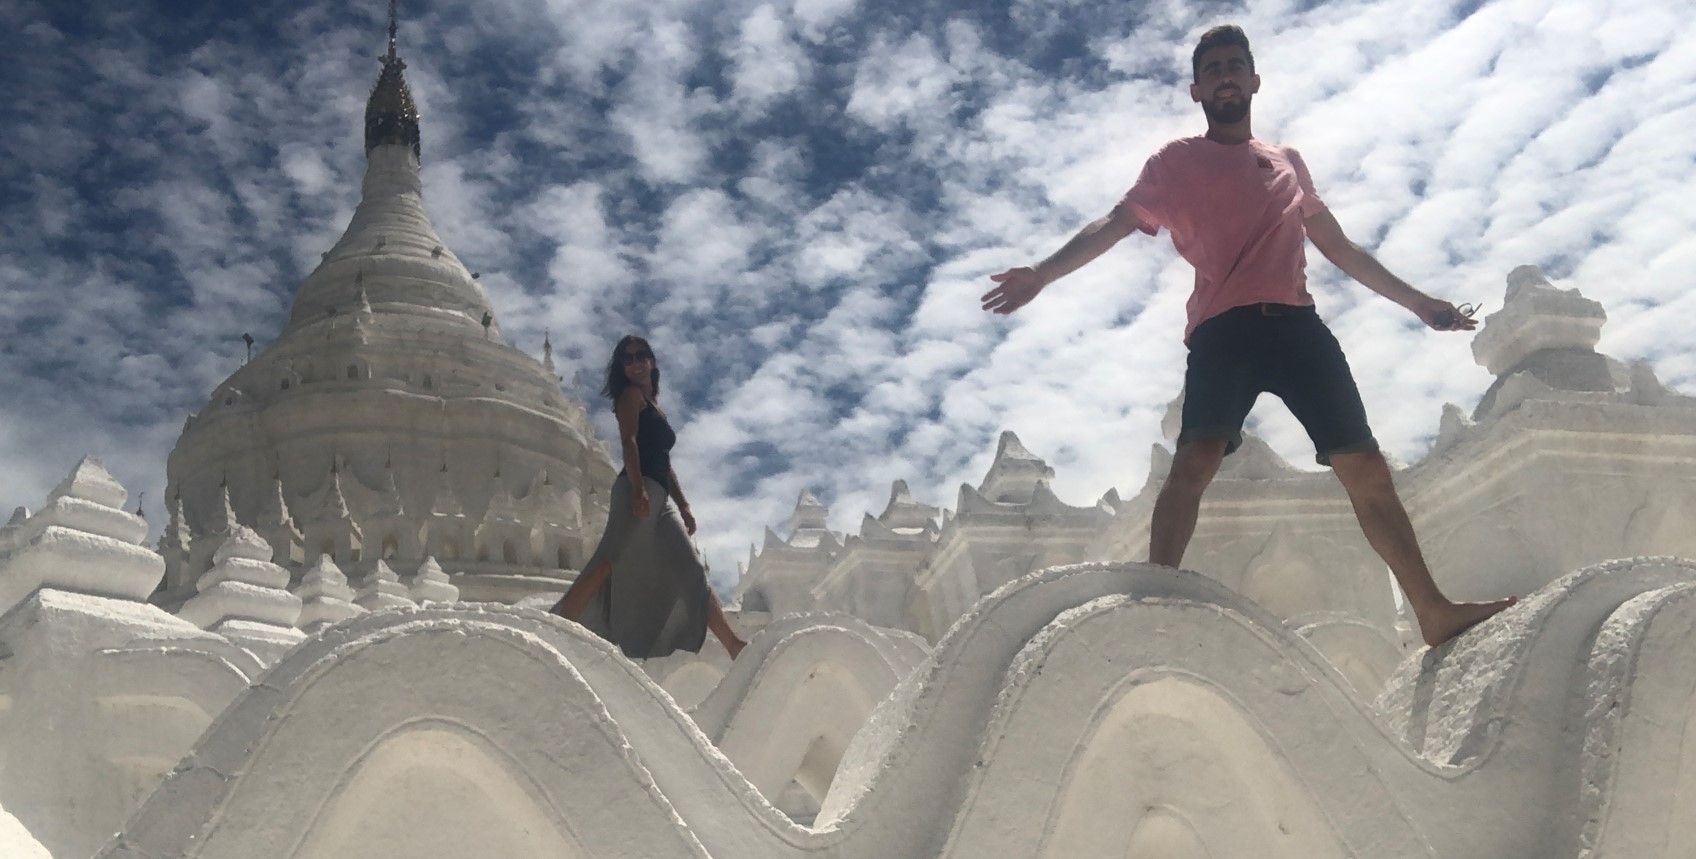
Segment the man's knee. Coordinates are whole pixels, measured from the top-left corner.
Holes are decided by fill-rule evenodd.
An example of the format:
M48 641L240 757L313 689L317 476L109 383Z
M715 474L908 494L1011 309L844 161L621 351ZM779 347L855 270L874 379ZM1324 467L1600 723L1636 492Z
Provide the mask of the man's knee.
M1349 491L1395 491L1393 477L1387 460L1379 449L1367 451L1334 454L1329 457L1331 467L1338 478Z
M1166 485L1174 490L1197 494L1204 490L1216 473L1228 449L1229 440L1216 438L1203 438L1188 441L1178 447L1171 466Z

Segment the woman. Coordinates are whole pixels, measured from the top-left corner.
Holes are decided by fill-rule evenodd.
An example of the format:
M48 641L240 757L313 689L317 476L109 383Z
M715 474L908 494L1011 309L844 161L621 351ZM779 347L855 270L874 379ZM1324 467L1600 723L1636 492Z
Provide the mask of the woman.
M613 400L625 467L612 485L608 524L594 555L552 611L582 624L621 647L630 658L661 657L679 649L698 652L709 627L734 659L746 644L730 627L706 578L705 566L691 539L697 525L670 464L669 453L677 438L656 402L661 374L647 340L628 334L614 348L602 394Z

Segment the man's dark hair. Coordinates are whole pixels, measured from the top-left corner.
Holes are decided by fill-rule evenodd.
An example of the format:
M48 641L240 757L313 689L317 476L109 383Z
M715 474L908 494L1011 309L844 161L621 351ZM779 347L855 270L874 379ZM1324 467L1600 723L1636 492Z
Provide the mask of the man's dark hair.
M1200 62L1202 54L1213 48L1234 45L1242 48L1247 59L1250 74L1254 72L1254 61L1248 38L1242 28L1232 23L1213 27L1201 36L1192 54L1192 70L1195 82L1200 80Z
M616 345L608 364L606 380L601 393L616 402L620 394L633 384L623 370L622 354L627 346L635 345L652 354L652 348L644 338L633 334L622 337ZM650 377L653 395L657 398L660 387L660 369L655 358Z

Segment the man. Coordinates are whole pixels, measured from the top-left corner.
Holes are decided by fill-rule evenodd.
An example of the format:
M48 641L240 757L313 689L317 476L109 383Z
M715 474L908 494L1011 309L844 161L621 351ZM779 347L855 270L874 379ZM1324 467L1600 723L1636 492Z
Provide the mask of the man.
M1477 323L1450 303L1424 294L1402 281L1347 237L1315 191L1305 165L1294 148L1257 141L1250 129L1250 101L1261 85L1245 33L1227 24L1205 32L1193 52L1191 98L1202 106L1209 126L1205 136L1174 140L1150 158L1137 182L1108 215L1089 224L1054 254L1033 267L1014 268L990 278L1000 284L982 297L983 309L1006 315L1025 305L1049 284L1084 265L1136 230L1153 235L1163 226L1170 230L1175 247L1197 270L1184 339L1189 348L1182 429L1169 475L1155 503L1149 562L1177 568L1195 528L1202 494L1226 456L1240 445L1242 424L1260 392L1281 397L1312 438L1321 464L1329 465L1345 488L1368 541L1389 566L1408 599L1427 645L1437 646L1514 603L1513 598L1486 603L1455 603L1433 581L1385 460L1369 428L1359 393L1337 341L1318 317L1305 284L1305 242L1309 239L1332 263L1361 284L1402 306L1435 330L1472 330Z

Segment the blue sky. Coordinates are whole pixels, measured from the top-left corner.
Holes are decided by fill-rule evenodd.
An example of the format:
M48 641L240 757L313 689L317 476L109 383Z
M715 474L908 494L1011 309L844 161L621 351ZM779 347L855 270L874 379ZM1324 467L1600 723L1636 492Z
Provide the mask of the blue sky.
M979 481L1004 427L1057 467L1056 492L1075 504L1142 487L1163 412L1180 387L1182 310L1191 275L1165 238L1134 237L1009 320L977 309L989 273L1038 259L1112 205L1160 142L1204 127L1182 86L1195 34L1225 19L1248 28L1264 83L1254 109L1257 136L1298 146L1343 227L1406 279L1435 295L1500 308L1506 271L1525 262L1603 302L1611 316L1600 348L1623 359L1648 358L1671 386L1696 390L1696 298L1696 25L1684 0L1109 2L912 3L887 0L480 0L401 3L400 47L422 113L425 199L441 237L481 276L511 343L536 354L549 330L563 372L594 374L617 335L637 330L651 337L667 374L666 405L682 428L678 463L720 580L808 486L832 507L832 526L848 532L904 477L922 501L952 507L959 483ZM100 456L160 522L165 458L185 418L240 363L244 330L267 344L283 324L294 289L347 223L362 175L361 114L384 45L385 3L54 3L9 0L0 10L0 261L0 504L35 506L84 452ZM1491 380L1472 360L1467 336L1434 334L1311 255L1310 285L1351 359L1380 440L1404 462L1423 456L1445 401L1471 408ZM1306 436L1269 397L1253 420L1292 463L1312 462Z

